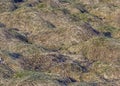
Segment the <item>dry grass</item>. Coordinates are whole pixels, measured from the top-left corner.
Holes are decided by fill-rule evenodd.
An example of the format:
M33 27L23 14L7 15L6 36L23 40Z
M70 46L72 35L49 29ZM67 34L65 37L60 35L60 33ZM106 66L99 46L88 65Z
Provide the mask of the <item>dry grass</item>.
M44 0L40 2L37 0L27 1L19 3L14 3L18 8L11 11L11 7L13 6L13 2L5 3L0 5L0 17L0 34L0 56L3 60L3 63L0 62L0 77L5 83L5 77L10 77L6 79L8 80L7 86L35 86L39 85L50 86L61 86L65 85L76 86L80 84L83 85L79 81L86 85L94 84L90 82L92 82L103 85L106 83L110 82L117 86L117 82L115 80L119 79L120 53L119 55L120 47L120 43L119 36L120 38L119 17L119 0L109 0L109 2L106 0L98 2L95 0L66 0L59 2L56 0L51 0L51 2Z

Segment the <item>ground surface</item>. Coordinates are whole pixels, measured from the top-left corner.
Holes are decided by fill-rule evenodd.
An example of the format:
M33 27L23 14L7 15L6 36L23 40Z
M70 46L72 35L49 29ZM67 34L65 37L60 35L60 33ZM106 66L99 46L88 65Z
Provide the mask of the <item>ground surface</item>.
M120 0L0 0L0 86L119 86L120 84L120 24Z

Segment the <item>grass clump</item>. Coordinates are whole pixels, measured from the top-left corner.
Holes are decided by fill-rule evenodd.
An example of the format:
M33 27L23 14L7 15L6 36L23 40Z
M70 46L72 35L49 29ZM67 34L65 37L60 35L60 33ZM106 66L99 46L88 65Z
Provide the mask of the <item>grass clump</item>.
M42 3L41 3L36 6L40 9L42 9L46 7L46 4Z
M94 38L85 43L85 45L83 47L83 53L85 56L86 57L93 60L97 60L108 61L106 62L112 61L113 58L114 60L118 58L119 54L118 50L119 52L119 48L115 47L115 44L111 44L111 39L104 37L97 37L95 38ZM113 52L114 50L114 54Z
M13 77L14 78L18 78L16 79L20 78L23 78L33 73L29 71L22 71L20 72L16 72Z

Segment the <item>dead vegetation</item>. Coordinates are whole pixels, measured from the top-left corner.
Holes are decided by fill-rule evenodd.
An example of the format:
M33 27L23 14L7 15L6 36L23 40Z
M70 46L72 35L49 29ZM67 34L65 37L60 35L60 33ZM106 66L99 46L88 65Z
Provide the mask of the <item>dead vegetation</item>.
M120 62L120 36L119 17L119 13L120 9L119 5L120 1L118 0L58 0L1 0L0 3L0 63L0 85L3 86L63 86L76 86L80 85L91 86L110 86L112 85L119 86L119 81L120 75L119 77L120 68L119 70ZM7 83L3 83L7 81Z

